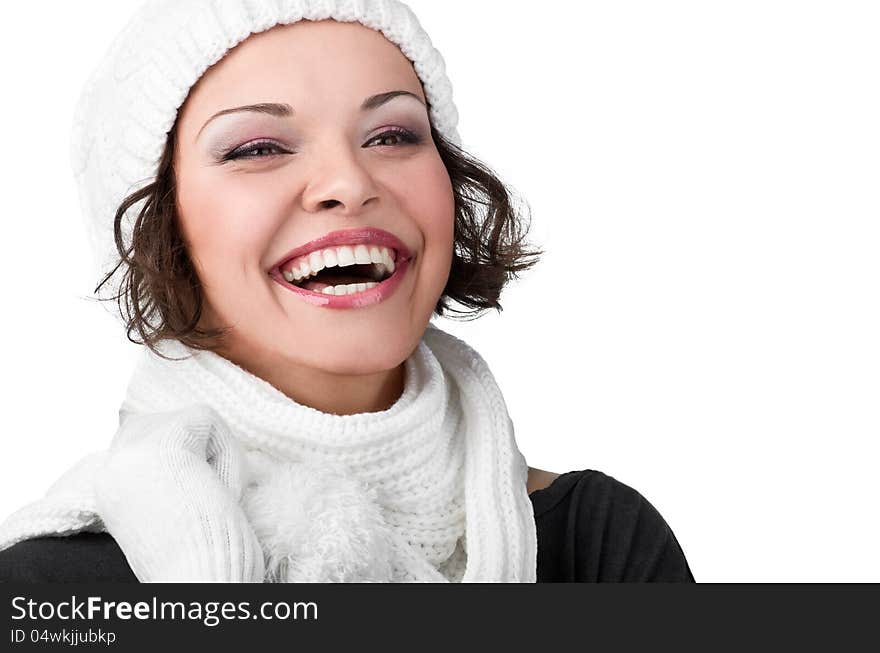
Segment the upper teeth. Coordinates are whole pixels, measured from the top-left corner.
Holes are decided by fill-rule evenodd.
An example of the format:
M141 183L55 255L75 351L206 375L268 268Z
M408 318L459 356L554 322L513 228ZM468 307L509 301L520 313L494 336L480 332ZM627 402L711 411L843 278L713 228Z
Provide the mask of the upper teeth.
M354 246L338 246L315 251L288 261L282 268L282 273L288 282L294 282L316 274L325 268L334 267L345 267L358 264L374 264L377 279L394 272L395 264L392 251L383 246L361 244Z

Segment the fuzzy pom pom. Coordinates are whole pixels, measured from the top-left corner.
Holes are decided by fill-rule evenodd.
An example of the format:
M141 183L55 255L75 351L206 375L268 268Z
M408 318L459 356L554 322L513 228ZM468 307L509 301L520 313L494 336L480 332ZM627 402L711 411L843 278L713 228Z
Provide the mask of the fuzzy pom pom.
M288 462L255 449L247 452L249 478L242 495L241 504L263 548L266 569L265 582L389 582L392 578L394 549L390 529L385 521L374 489L354 478L346 469L313 462Z

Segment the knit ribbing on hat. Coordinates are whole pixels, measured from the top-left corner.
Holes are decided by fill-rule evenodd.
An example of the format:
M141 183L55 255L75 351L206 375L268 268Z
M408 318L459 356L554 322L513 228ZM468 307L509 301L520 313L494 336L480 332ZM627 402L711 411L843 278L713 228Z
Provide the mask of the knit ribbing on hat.
M357 22L378 31L395 44L411 62L422 83L430 108L430 118L437 131L455 145L461 145L457 129L458 117L444 61L410 8L398 0L147 0L113 42L85 86L75 112L72 132L71 160L95 265L101 277L111 270L117 258L113 227L116 210L126 197L154 180L167 137L192 87L207 70L249 35L297 21L334 19L341 22ZM128 209L122 221L123 241L129 243L132 227L143 202L139 202ZM112 279L107 285L116 292Z

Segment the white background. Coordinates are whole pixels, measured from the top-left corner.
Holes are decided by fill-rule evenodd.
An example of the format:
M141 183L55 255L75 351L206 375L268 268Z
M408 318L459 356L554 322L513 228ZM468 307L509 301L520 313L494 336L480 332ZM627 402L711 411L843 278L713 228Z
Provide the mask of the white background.
M880 481L876 470L880 456L880 312L878 308L880 168L880 14L876 2L745 0L737 2L565 2L539 6L533 2L411 0L411 5L445 59L460 113L463 147L492 167L529 204L534 238L548 252L540 265L503 295L504 312L467 323L438 322L480 350L496 374L517 428L517 440L530 465L558 472L596 468L637 489L660 511L677 535L698 581L880 581ZM0 4L0 54L4 243L2 258L3 439L0 451L0 518L38 496L83 453L105 447L115 431L118 407L138 348L90 294L95 284L68 158L71 116L80 87L137 3L130 0Z

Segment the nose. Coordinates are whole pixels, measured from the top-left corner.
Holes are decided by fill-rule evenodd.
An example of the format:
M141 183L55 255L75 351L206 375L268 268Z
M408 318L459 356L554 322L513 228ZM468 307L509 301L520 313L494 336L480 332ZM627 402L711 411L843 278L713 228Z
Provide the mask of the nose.
M307 186L303 193L303 209L315 213L342 207L341 214L355 214L369 202L378 201L378 192L376 183L363 161L359 161L357 153L352 151L348 145L341 145L330 150L325 148L321 161L316 161Z

